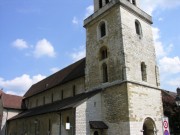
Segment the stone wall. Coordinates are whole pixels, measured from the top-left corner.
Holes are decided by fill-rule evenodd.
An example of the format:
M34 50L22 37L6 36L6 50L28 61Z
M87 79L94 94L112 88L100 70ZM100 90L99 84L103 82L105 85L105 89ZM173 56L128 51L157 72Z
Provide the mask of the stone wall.
M154 47L152 31L151 24L146 21L130 11L129 11L123 7L120 7L121 21L122 30L123 36L123 43L125 56L126 70L127 80L133 81L150 85L156 87L159 82L157 82L159 77L156 70L156 60L155 47ZM147 66L146 71L147 69L147 82L143 81L142 82L141 69L141 62L145 62L146 66ZM136 34L135 21L137 20L140 22L142 31L142 36Z
M122 80L123 78L123 72L122 72L124 61L123 56L123 52L121 34L120 19L119 12L119 8L114 8L108 10L104 13L100 15L86 26L87 45L86 46L86 85L87 89L95 87L101 85L103 81L102 72L102 64L105 63L109 66L107 68L108 70L108 78L109 82L112 82L118 80ZM99 29L99 25L102 21L106 22L106 26L107 30L106 36L99 38L98 34ZM100 59L100 50L103 46L107 47L108 56L107 59L103 60Z
M142 135L143 125L144 122L146 118L150 118L155 122L158 133L157 135L161 135L162 133L162 120L163 112L162 103L161 90L160 90L153 88L136 84L128 83L128 96L129 110L130 124L131 134L136 135Z
M43 101L44 99L43 98L45 97L45 104L53 103L52 102L52 95L53 97L53 102L55 101L62 100L62 90L63 92L63 99L70 97L74 96L73 95L73 87L75 84L76 90L76 95L81 93L85 91L85 82L84 77L80 78L79 78L75 80L74 80L62 85L60 85L56 87L49 90L43 92L39 94L32 96L34 97L27 98L25 102L30 102L26 104L30 104L28 106L28 108L33 108L38 106L42 106L44 101ZM37 105L37 101L38 99L38 103Z
M59 135L60 133L63 135L71 135L73 134L74 126L73 128L74 122L74 109L70 110L64 111L60 113L56 112L42 115L38 116L29 117L24 119L19 119L11 121L9 121L8 130L8 134L6 135L19 135L23 134L28 135L49 135L50 132L51 134L52 135ZM70 121L71 126L72 126L70 130L66 130L66 120L68 116Z

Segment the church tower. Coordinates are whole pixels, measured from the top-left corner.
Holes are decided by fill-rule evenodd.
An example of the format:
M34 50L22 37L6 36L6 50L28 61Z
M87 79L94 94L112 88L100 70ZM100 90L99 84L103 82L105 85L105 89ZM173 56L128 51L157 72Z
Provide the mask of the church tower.
M102 113L102 119L107 124L109 128L107 132L108 135L162 135L162 128L161 121L163 113L159 78L158 68L156 64L156 58L152 32L152 19L153 18L139 8L140 0L94 0L94 13L84 21L84 26L86 29L86 74L85 79L86 85L86 89L90 91L96 88L103 88L101 103L102 101L102 105L101 109Z

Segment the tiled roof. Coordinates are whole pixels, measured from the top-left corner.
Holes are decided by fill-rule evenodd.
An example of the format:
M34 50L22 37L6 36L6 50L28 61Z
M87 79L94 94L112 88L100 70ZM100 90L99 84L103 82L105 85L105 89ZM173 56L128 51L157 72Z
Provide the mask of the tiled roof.
M60 84L63 84L74 79L85 76L85 58L82 59L71 65L50 76L39 82L31 86L31 88L26 92L24 96L25 98L30 97L34 95L39 93L56 86Z
M59 101L49 104L45 105L35 108L33 108L23 112L16 116L10 119L11 120L24 118L28 117L35 116L48 113L55 112L59 112L64 110L73 108L87 100L89 98L90 98L95 95L102 91L101 89L99 89L92 91L83 93L75 96L75 97L66 98L66 99Z
M175 99L177 94L173 92L162 90L162 99L163 103L174 104L175 104Z
M2 102L4 108L13 109L21 109L21 105L22 103L23 97L14 95L7 94L1 91L0 90L0 95Z

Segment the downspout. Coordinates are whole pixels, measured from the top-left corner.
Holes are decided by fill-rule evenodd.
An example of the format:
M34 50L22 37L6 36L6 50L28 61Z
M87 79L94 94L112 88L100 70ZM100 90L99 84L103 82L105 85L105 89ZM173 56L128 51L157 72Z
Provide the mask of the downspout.
M61 116L61 112L60 111L59 118L60 122L59 129L59 135L61 135L61 123L62 125L61 120L62 120Z

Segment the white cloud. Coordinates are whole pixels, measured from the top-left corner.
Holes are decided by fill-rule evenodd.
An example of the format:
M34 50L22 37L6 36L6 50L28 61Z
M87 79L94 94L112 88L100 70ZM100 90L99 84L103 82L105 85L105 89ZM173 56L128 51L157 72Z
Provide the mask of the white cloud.
M180 78L176 78L171 80L168 82L168 84L177 88L180 87Z
M11 80L5 80L2 78L0 78L0 87L2 87L7 93L11 94L22 95L29 89L32 84L36 83L41 80L45 78L46 76L41 75L39 74L31 77L30 75L24 74L23 75L15 78Z
M93 15L94 9L94 7L95 6L91 5L87 7L85 13L83 18L82 16L79 20L76 16L73 17L72 22L74 24L81 24L79 25L83 24L83 20L90 16L92 13Z
M158 21L163 21L163 18L159 18Z
M77 61L85 57L86 53L85 48L84 46L80 46L78 49L74 49L74 52L70 54L70 55L73 60L73 61Z
M180 73L180 60L178 56L177 56L173 58L165 57L163 57L163 58L159 60L160 69L162 73L169 74L175 74Z
M152 14L154 10L158 9L156 8L160 9L161 7L161 9L172 8L179 6L180 6L180 1L178 0L145 0L141 1L141 6L147 13Z
M29 47L26 41L22 39L16 39L12 44L12 46L16 48L21 50L25 49Z
M33 51L35 57L38 58L45 56L51 57L55 57L56 54L54 48L51 43L47 40L45 39L41 39L43 40L38 41L35 47L34 53Z
M156 54L158 57L165 56L166 53L165 52L161 41L160 40L160 30L157 28L153 27L152 30L153 34L154 42L156 53Z
M160 30L157 28L153 27L152 30L153 34L154 42L156 53L156 54L158 58L163 57L169 54L171 51L173 47L173 44L168 45L166 48L164 46L160 39Z
M163 86L169 89L176 89L179 84L180 86L180 79L175 77L178 75L180 75L180 60L179 56L171 57L169 57L170 52L172 51L173 45L174 44L171 44L167 46L165 46L161 40L160 35L160 30L158 28L154 28L152 29L153 31L154 41L156 52L157 55L160 72L161 73L160 75Z
M49 70L53 73L55 73L61 69L57 67L54 67Z
M85 18L86 18L92 14L93 14L94 10L94 6L92 5L88 6L86 9Z
M74 17L72 21L73 24L79 24L79 22L77 18L78 17Z

